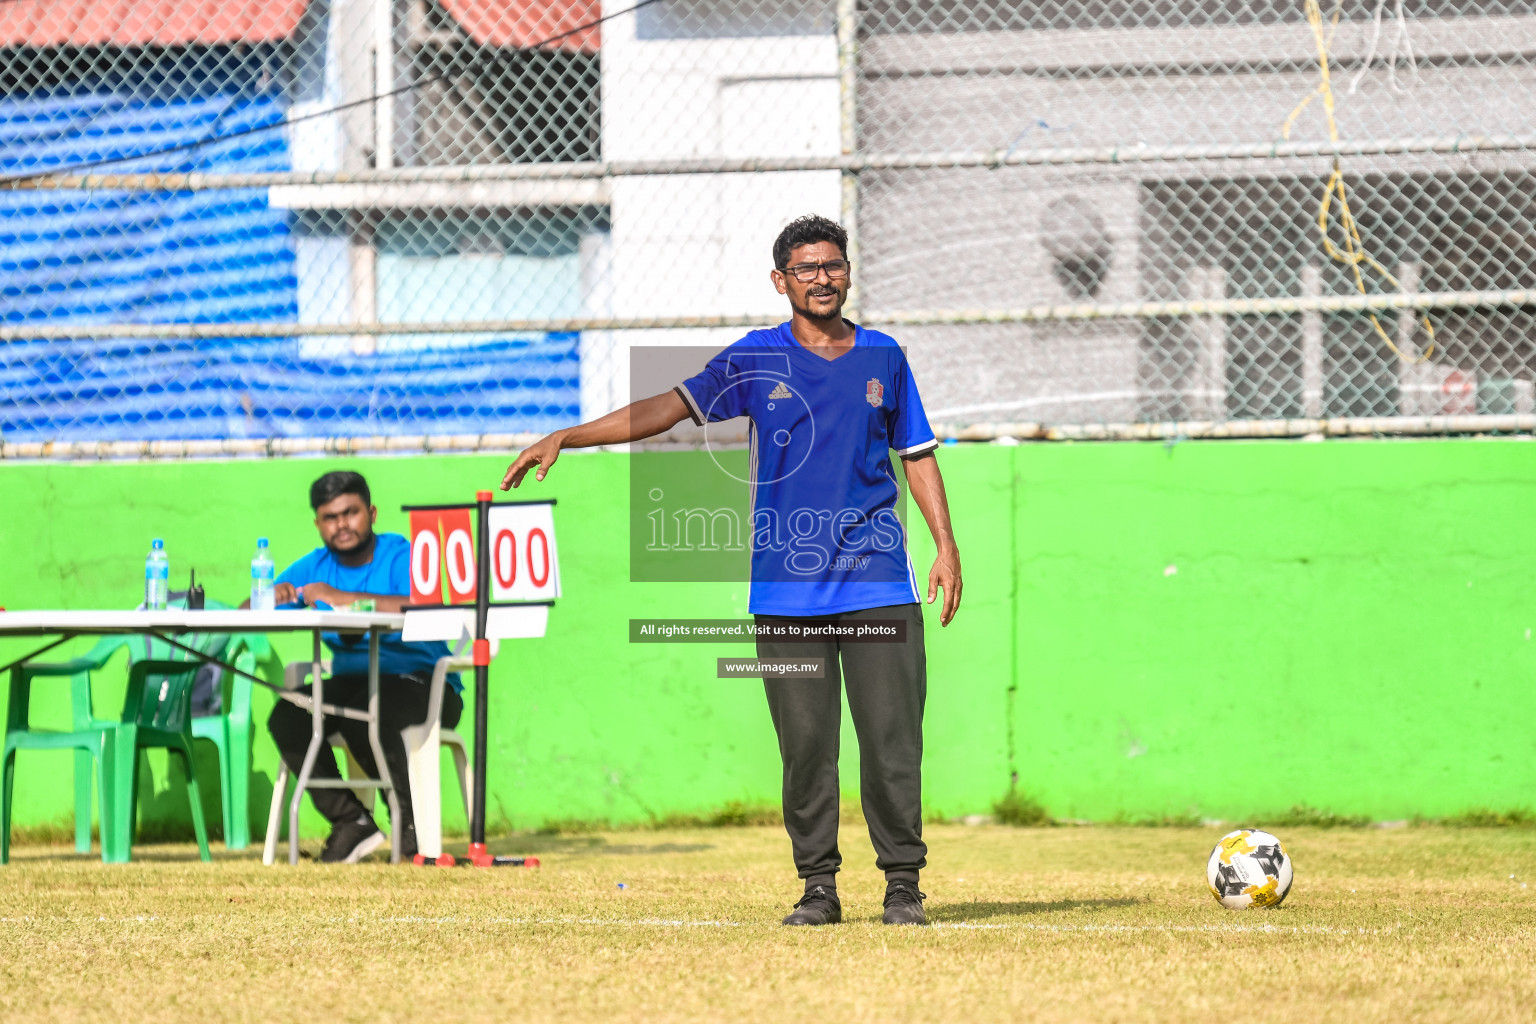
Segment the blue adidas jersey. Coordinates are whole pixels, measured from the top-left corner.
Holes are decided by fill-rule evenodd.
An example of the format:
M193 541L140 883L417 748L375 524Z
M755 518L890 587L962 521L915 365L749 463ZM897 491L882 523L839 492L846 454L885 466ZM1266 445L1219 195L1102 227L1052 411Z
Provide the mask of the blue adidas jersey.
M702 372L676 388L697 424L749 417L752 528L751 613L765 615L814 616L920 601L897 505L900 494L890 455L916 455L937 447L904 353L891 336L857 326L854 347L830 361L799 345L787 323L748 334L712 359Z

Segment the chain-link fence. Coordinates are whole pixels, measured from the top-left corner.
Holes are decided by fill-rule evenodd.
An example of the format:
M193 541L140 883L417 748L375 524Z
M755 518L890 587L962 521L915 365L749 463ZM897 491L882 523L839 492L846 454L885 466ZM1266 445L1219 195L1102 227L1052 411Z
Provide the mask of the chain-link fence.
M855 317L907 343L932 419L953 437L1532 430L1536 364L1536 2L1496 0L1108 0L1026 3L1009 0L15 0L0 4L0 422L6 454L493 447L606 411L626 400L635 346L723 344L786 313L768 282L769 243L785 221L808 211L837 217L851 230Z

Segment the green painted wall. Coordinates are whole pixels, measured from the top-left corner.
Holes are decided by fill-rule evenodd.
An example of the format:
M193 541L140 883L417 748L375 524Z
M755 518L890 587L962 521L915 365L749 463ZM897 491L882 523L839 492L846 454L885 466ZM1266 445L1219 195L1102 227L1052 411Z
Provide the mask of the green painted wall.
M1535 448L1517 441L1440 440L1401 442L1115 444L946 447L941 453L967 574L964 611L949 629L931 628L925 803L943 815L986 812L1011 775L1058 816L1093 818L1195 813L1228 818L1300 804L1381 818L1536 805L1536 612L1529 595L1536 550L1527 511L1536 506ZM714 657L745 648L626 643L630 616L744 616L745 584L627 583L627 464L623 455L569 453L537 493L557 497L565 590L545 640L508 644L492 671L491 817L525 827L558 818L634 819L777 797L777 755L759 685L713 679ZM0 465L0 604L10 608L129 607L140 597L143 553L151 536L165 536L177 583L193 565L213 595L239 600L256 535L269 535L281 562L315 545L304 494L310 479L334 467L360 467L374 487L382 529L404 530L399 504L463 500L500 477L505 458L459 456L356 460ZM70 812L68 755L28 753L17 768L18 824L66 821ZM153 761L145 817L181 818L181 785ZM263 818L276 752L258 729L256 817ZM64 693L41 691L39 719L63 725ZM856 787L856 745L845 721L844 788ZM921 574L933 557L925 534L913 550ZM98 690L102 708L114 706L121 683ZM280 640L287 657L302 657L303 640ZM8 641L0 659L23 651Z
M1058 816L1196 812L1227 818L1303 804L1384 819L1536 805L1536 612L1532 577L1536 562L1536 447L1522 441L1430 440L1362 442L1075 446L1015 448L1018 478L1019 694L1016 722L1020 774Z

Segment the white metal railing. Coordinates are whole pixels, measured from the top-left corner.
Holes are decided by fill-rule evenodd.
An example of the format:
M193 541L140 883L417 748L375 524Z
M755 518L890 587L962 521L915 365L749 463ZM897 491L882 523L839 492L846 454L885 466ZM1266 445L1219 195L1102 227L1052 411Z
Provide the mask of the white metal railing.
M0 178L0 189L47 190L191 191L292 186L474 182L561 181L647 175L724 174L830 170L856 173L870 171L1125 164L1386 155L1436 154L1451 155L1536 150L1536 135L1468 135L1442 137L1253 142L1236 144L1156 145L1133 144L1104 146L1003 149L960 152L864 154L782 157L746 157L463 165L338 171L245 172L241 173L171 172L42 174Z
M1070 425L1047 425L1033 422L969 425L934 424L935 434L942 440L1013 443L1088 440L1178 441L1208 439L1264 439L1485 434L1527 435L1536 432L1536 414L1305 418L1275 420L1191 421ZM39 460L209 459L255 457L429 453L516 452L539 438L536 433L489 433L476 435L416 435L319 438L221 439L153 441L76 441L0 443L0 460ZM678 442L664 437L656 440L659 447L679 447ZM701 447L697 441L682 446Z
M1088 320L1275 315L1312 312L1357 313L1536 306L1535 288L1470 291L1163 301L1096 304L1056 304L1006 309L869 312L864 322L881 327L993 324ZM619 318L591 317L466 321L318 324L271 322L247 323L181 323L64 325L45 323L0 325L0 342L112 338L141 339L266 338L366 335L457 335L461 334L594 332L688 328L748 328L777 325L783 316L743 315L738 316Z

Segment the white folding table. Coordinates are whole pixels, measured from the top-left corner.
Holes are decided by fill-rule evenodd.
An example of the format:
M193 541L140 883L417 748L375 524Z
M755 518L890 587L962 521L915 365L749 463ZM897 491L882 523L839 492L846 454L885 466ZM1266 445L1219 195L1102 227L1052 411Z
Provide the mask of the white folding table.
M54 640L0 667L0 674L76 637L115 634L150 635L200 661L213 664L277 692L281 698L312 711L313 730L289 809L290 863L298 862L298 815L306 788L370 788L385 791L390 809L391 862L398 862L399 809L379 740L379 634L403 630L405 615L374 612L339 612L308 609L271 611L174 609L159 611L0 611L0 637L53 636ZM313 698L285 690L176 640L175 633L253 633L308 632L312 634ZM369 641L368 706L367 711L324 704L322 670L322 632L356 636L367 635ZM324 715L368 722L371 747L380 776L376 779L311 780L311 771L325 740Z

